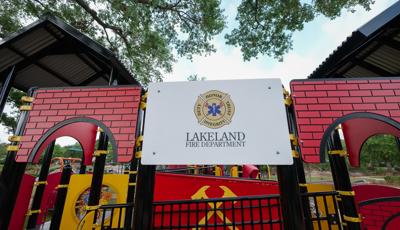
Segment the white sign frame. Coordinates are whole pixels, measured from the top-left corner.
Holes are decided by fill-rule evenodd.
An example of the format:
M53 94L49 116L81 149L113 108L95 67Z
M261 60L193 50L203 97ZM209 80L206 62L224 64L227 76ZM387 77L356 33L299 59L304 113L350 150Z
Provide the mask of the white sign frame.
M287 120L287 116L283 99L283 91L280 79L256 79L246 80L208 81L149 83L142 153L142 164L149 165L185 165L198 164L202 165L215 164L233 165L237 164L278 165L289 165L293 163ZM224 113L225 124L218 128L210 128L200 122L204 123L204 119L213 119L218 116L222 119ZM222 100L226 100L219 104L219 95L210 93L213 89L221 93L226 93ZM196 116L196 103L199 103L198 110L205 110L206 117ZM203 109L199 95L210 97L215 99L208 99ZM228 107L232 102L234 109ZM227 102L226 95L232 100ZM213 125L219 123L209 123Z

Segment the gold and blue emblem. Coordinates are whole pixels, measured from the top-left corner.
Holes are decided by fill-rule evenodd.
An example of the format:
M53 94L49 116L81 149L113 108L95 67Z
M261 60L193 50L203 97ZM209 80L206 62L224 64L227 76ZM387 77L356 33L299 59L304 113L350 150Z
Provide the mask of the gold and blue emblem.
M195 104L194 111L196 117L199 123L200 124L205 126L209 128L216 129L220 128L231 123L235 110L234 104L230 97L230 95L217 90L212 90L200 95L199 95Z

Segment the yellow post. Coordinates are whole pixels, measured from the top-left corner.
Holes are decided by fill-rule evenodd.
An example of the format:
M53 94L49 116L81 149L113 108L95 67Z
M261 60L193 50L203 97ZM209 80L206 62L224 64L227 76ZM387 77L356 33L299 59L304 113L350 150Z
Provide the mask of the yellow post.
M231 177L239 177L238 166L234 165L236 166L232 166L230 170L230 173Z
M216 169L214 171L215 175L216 176L222 176L222 171L221 167L216 165L214 168Z

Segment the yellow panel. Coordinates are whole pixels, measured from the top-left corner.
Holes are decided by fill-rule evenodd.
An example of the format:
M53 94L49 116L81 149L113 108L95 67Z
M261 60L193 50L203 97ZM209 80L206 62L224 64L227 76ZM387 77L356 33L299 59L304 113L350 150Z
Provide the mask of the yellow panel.
M89 189L91 183L92 175L72 175L69 186L63 213L60 230L77 229L79 224L79 229L92 229L93 225L92 224L93 222L94 212L90 212L80 221L77 216L75 208L82 193L83 193ZM126 199L128 188L128 183L129 175L127 174L116 175L110 174L106 174L103 178L103 185L108 186L116 195L115 199L116 203L126 203ZM113 224L117 225L118 221L118 209L114 211ZM100 204L107 204L107 194L100 200ZM78 206L80 206L82 210L85 208L86 204L82 204ZM122 221L124 218L124 213L121 217ZM108 222L111 220L106 220L106 224Z
M308 193L309 192L319 192L332 191L335 189L334 188L333 184L307 184ZM322 197L317 197L317 202L319 213L325 216L326 215L325 210L325 205L324 201ZM331 214L335 213L334 202L332 198L331 197L327 197L326 201L328 209L328 212ZM312 214L313 215L317 214L316 213L316 208L314 204L314 200L310 199ZM329 229L327 221L321 221L321 228L322 230ZM331 225L331 229L335 230L339 229L338 225ZM314 222L314 229L319 229L318 223Z

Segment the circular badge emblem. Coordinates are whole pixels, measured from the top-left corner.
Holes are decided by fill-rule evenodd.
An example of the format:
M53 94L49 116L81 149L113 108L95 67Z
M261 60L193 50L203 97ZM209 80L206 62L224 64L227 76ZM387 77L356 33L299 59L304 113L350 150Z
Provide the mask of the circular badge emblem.
M197 117L199 124L203 125L209 128L217 129L229 124L231 121L235 111L235 108L232 100L231 99L229 94L216 90L212 90L200 95L199 95L195 104L194 111L196 117Z

